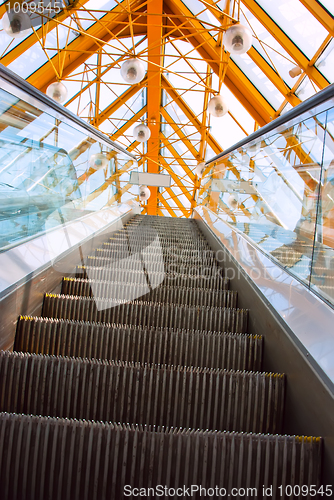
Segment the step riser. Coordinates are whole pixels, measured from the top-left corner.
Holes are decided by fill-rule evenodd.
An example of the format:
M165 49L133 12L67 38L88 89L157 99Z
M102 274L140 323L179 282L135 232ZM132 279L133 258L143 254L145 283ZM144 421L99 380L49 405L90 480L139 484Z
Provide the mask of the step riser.
M146 282L141 286L133 284L100 282L90 280L90 282L84 281L76 281L64 278L62 282L61 294L66 295L72 295L88 297L112 297L125 300L134 296L140 298L140 300L168 304L195 306L200 303L202 307L208 307L237 308L237 293L232 291L222 292L213 292L197 289L187 289L177 288L157 287L150 291L150 288Z
M27 319L21 318L18 324L14 347L16 351L75 357L116 360L121 360L133 362L187 366L254 371L261 370L263 345L262 338L244 335L223 335L198 332L175 331L166 329L159 329L143 330L136 328L120 328L86 323L37 319Z
M103 362L36 355L26 355L6 352L0 354L0 377L3 382L0 400L0 411L48 416L141 424L203 429L269 433L279 433L281 429L282 415L284 400L284 376L277 374L225 371L202 369L142 366L110 361Z
M148 259L143 262L132 257L123 260L115 261L92 256L90 256L85 259L85 267L90 268L103 268L105 273L110 273L119 270L126 272L144 272L144 266L150 276L156 274L168 275L172 274L176 277L181 276L189 276L189 279L192 280L202 276L207 283L211 279L223 279L223 269L218 266L213 268L209 266L188 264L186 263L179 264L172 262L166 266L162 260L158 262L152 262Z
M217 261L215 257L206 255L206 252L192 252L187 254L172 252L164 252L159 249L146 249L138 248L138 249L131 247L131 251L127 248L119 249L119 250L104 248L99 248L95 250L94 255L96 257L107 258L113 261L124 259L131 257L133 259L140 261L144 258L154 262L163 260L166 263L186 264L190 263L194 265L213 266L217 267Z
M229 286L229 279L223 277L219 274L212 276L201 276L197 274L198 269L194 268L194 275L190 275L159 273L155 273L150 271L149 276L153 283L158 283L167 286L204 289L213 290L228 290ZM127 283L142 284L146 284L146 276L143 270L130 270L113 268L109 269L101 267L77 266L76 271L76 278L88 278L103 281L110 281Z
M99 323L109 323L133 325L144 327L164 327L227 333L247 333L247 324L248 310L192 307L169 305L161 305L153 303L143 303L134 301L131 303L119 305L117 301L88 298L83 297L73 298L66 296L55 296L47 294L44 299L42 317L80 320Z
M165 263L162 258L151 261L148 256L145 260L132 255L125 259L116 261L109 258L98 257L94 256L89 256L85 259L84 264L86 266L99 267L104 267L107 271L117 267L126 270L132 270L143 271L145 266L149 273L153 272L166 273L187 274L197 276L222 276L223 270L220 266L207 266L204 264L194 264L190 262L185 262L179 263L172 261Z
M226 488L226 498L232 487L257 488L258 495L251 497L263 500L263 489L274 485L272 500L285 499L289 497L280 497L277 487L281 484L319 486L322 440L281 436L266 436L179 430L153 432L146 429L109 424L69 421L2 414L0 418L0 480L4 500L19 500L119 500L124 498L124 486L149 488L164 484L169 488L198 485L208 488ZM192 498L204 498L198 492Z

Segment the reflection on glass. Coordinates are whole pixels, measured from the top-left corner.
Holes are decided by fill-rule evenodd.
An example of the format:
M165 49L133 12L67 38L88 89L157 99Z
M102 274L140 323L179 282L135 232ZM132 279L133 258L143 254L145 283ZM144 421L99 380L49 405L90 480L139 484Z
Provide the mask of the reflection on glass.
M4 250L10 246L18 244L23 240L84 215L90 211L99 209L117 202L116 191L117 187L118 171L130 167L133 163L130 158L114 150L110 144L99 142L93 137L87 136L87 131L69 125L3 90L0 90L0 249ZM90 165L89 161L92 155L102 155L106 160L102 168L97 170Z
M310 113L301 116L299 122L287 128L281 126L255 142L247 144L217 161L213 169L210 181L205 184L202 202L227 222L243 233L288 271L327 300L334 304L334 107L329 110L310 117ZM234 205L229 202L232 194L237 201Z

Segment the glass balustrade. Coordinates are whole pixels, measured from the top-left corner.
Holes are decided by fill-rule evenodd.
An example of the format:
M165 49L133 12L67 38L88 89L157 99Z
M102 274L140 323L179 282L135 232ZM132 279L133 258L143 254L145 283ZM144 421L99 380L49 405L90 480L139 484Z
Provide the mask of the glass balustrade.
M118 199L117 183L119 172L126 171L134 164L133 156L127 154L125 150L115 148L113 143L106 138L105 142L94 134L94 129L88 130L50 108L45 111L46 106L39 106L37 99L19 97L4 89L0 89L0 251L5 250L41 233L91 212L115 204Z
M273 121L271 129L263 134L259 131L234 149L230 148L226 153L208 162L212 168L208 176L202 180L199 202L208 207L226 222L245 234L248 238L281 266L334 306L334 103L332 98L319 103L319 93L317 106L291 118L288 112L285 124L281 122L275 129Z

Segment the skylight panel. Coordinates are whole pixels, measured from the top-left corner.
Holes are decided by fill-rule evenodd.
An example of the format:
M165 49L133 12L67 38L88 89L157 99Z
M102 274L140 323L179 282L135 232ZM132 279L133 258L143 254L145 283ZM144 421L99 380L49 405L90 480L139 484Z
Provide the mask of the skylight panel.
M310 60L327 35L327 31L302 4L299 0L277 0L273 1L263 0L257 0L257 2L263 9L291 39L302 51Z
M324 76L332 83L334 82L334 40L332 39L328 46L318 59L315 64L315 65Z
M253 84L276 110L278 109L282 101L282 95L276 88L272 83L250 57L247 53L242 55L238 56L238 58L234 57L233 59L237 66L240 68Z
M9 64L8 68L23 78L27 78L35 71L43 65L48 60L47 57L39 45L35 44L21 55L14 60L11 64Z
M253 33L253 45L266 61L272 66L288 85L291 89L294 85L296 81L289 75L289 71L295 66L295 62L279 43L268 31L256 17L242 4L240 22L249 27Z
M318 0L333 16L334 14L334 4L333 0Z

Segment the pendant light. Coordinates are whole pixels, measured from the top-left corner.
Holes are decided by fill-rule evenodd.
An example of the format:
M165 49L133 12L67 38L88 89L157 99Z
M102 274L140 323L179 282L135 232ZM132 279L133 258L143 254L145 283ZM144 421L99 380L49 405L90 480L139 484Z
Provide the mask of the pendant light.
M20 38L28 35L30 31L31 27L31 23L29 15L20 11L16 13L11 10L9 16L7 12L5 12L2 18L2 26L7 35L11 36L13 38Z
M139 198L140 202L142 202L147 201L150 197L151 193L149 189L146 185L141 185L139 188Z
M145 69L143 64L140 60L135 58L131 58L122 63L121 70L121 75L124 80L128 83L132 85L138 83L144 79L145 73Z
M225 48L230 54L234 55L238 55L246 53L252 45L252 36L251 32L247 27L240 24L237 24L227 29L224 35L223 41Z
M54 100L59 103L66 101L68 93L66 86L61 82L54 82L47 87L46 94L51 98Z
M96 170L99 170L106 167L108 164L108 160L104 154L102 153L96 153L91 156L89 161L90 167Z
M212 97L208 104L208 110L211 115L215 117L221 117L225 115L228 111L228 107L226 102L224 98L220 95L219 95Z
M133 128L133 136L136 141L141 142L145 142L150 138L151 134L151 132L149 128L144 124L140 124Z

